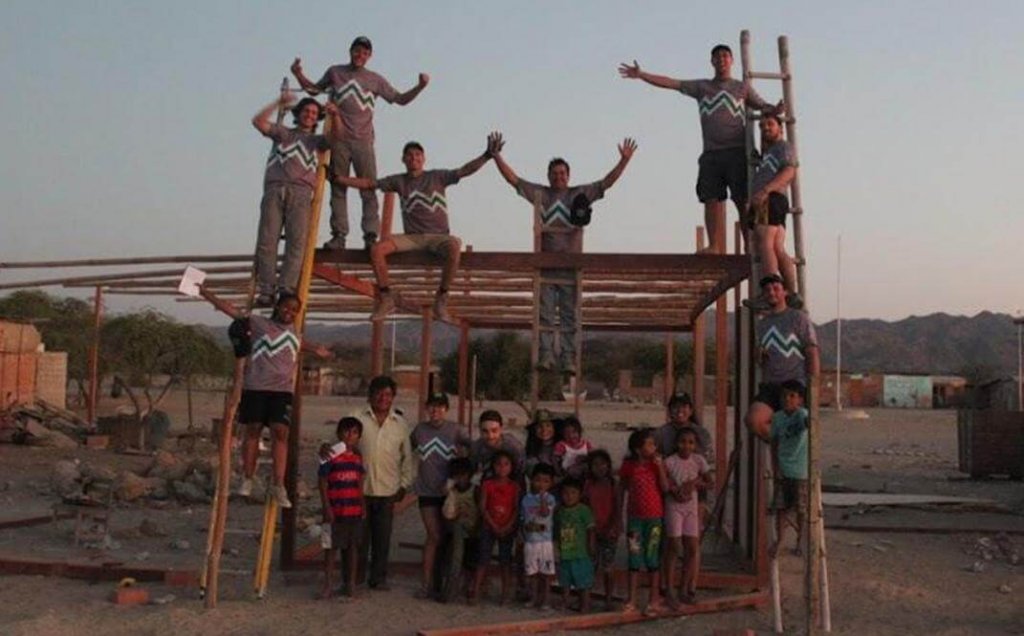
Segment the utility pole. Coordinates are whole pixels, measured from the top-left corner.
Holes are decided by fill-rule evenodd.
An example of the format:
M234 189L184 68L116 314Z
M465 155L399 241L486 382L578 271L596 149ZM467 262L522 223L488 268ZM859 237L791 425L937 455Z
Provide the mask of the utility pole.
M1018 411L1024 412L1024 317L1018 312L1018 316L1014 318L1014 322L1017 326L1018 344L1018 369L1017 373L1018 387Z
M836 287L836 367L835 390L835 404L838 411L842 411L841 394L841 285L841 234L837 236L837 264Z

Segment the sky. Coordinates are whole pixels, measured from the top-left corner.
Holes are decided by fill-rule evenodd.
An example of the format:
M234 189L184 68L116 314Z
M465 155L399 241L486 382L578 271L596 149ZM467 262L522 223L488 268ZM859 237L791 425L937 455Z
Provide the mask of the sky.
M800 148L809 289L813 318L820 323L836 317L837 237L842 236L842 316L891 320L937 312L972 315L983 310L1013 313L1024 308L1018 154L1024 143L1020 112L1024 99L1024 4L1017 2L738 2L723 6L668 1L371 2L68 2L8 0L0 5L0 200L0 261L196 253L246 253L253 250L267 143L248 122L275 94L296 55L315 79L331 64L346 61L350 40L364 33L375 43L370 66L402 91L413 86L420 71L432 75L429 87L405 108L379 102L376 114L378 173L401 172L400 147L413 138L426 147L428 167L454 168L483 151L487 132L500 129L507 139L504 157L523 178L543 182L548 159L563 155L572 165L573 182L599 180L617 161L616 143L635 137L640 147L621 180L596 207L585 248L593 252L691 252L702 211L694 192L701 141L695 100L617 76L618 63L636 59L645 70L680 78L710 77L709 50L717 42L731 44L739 57L739 32L750 29L754 70L778 70L775 37L789 35ZM529 250L532 242L530 210L490 165L447 191L453 231L478 250ZM214 322L212 310L149 298L111 299L113 310L150 305L188 321ZM771 102L781 95L777 81L754 85ZM0 282L25 279L27 271L0 271ZM358 199L350 193L350 218L357 221ZM325 205L320 235L326 236L328 211Z

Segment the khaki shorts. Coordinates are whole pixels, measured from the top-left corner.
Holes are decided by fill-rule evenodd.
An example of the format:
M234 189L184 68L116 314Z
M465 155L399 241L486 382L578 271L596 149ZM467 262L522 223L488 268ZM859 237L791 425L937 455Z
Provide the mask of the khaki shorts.
M461 242L458 237L448 234L396 234L391 236L390 240L394 243L396 252L423 251L439 256L446 256L450 245L454 244L461 250Z

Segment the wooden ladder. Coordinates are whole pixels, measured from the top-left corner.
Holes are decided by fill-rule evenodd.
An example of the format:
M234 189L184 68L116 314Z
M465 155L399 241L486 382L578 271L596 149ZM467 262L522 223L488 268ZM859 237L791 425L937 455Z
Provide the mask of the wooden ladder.
M236 359L231 389L225 397L224 415L220 435L220 452L215 494L211 510L206 556L200 582L200 591L207 608L215 608L217 603L221 553L226 529L231 469L231 448L232 430L242 390L242 380L246 361L245 357ZM304 330L317 241L321 207L323 202L330 151L318 151L318 167L304 256L297 292L301 307L294 321L294 330L301 341ZM253 571L253 591L257 598L263 598L268 587L273 545L277 532L278 506L274 497L268 496L265 503L262 525L259 532L260 543ZM289 434L289 447L285 486L295 506L299 502L296 494L299 429L297 425L301 418L302 374L302 352L297 350L295 386L293 397L292 417L295 424ZM248 309L251 314L255 287L255 265L250 283ZM282 95L293 91L285 77L280 88ZM286 109L280 107L276 116L278 125L283 121ZM295 507L283 513L293 517L296 511ZM324 135L329 132L330 120L325 123Z
M809 477L807 511L803 535L808 540L805 569L806 625L807 633L815 633L819 630L830 631L831 625L828 593L823 510L821 501L820 448L819 377L812 377L807 392L807 404L810 415L808 430ZM809 311L809 295L806 283L806 261L804 248L803 217L805 211L802 200L796 109L788 40L784 35L777 38L779 70L775 72L761 72L752 70L750 31L742 30L741 35L741 64L744 83L751 87L753 80L772 80L781 81L785 112L784 120L785 137L791 148L797 169L789 188L793 233L794 259L797 270L797 291L803 299L805 311ZM746 145L748 164L748 187L751 183L756 161L755 135L756 121L762 117L747 111L746 124ZM776 632L781 633L782 627L778 596L778 560L772 558L771 569ZM761 274L755 250L751 250L752 266L751 287L755 287Z

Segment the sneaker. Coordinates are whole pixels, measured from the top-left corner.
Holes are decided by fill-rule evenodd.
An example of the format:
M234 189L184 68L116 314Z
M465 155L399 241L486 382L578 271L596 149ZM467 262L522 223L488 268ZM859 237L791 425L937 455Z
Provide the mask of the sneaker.
M265 293L259 293L253 301L254 308L269 308L274 306L275 299L273 294Z
M331 238L323 244L323 249L330 250L345 250L345 235L333 234Z
M253 479L249 478L243 478L240 485L237 490L236 494L241 497L247 498L251 497L253 489Z
M757 297L744 299L741 304L747 308L757 312L771 311L772 307L766 297L762 295L758 295Z
M378 238L376 233L370 232L363 235L364 247L365 251L369 252L373 245L376 243Z
M284 509L288 509L292 508L292 504L288 497L285 486L282 484L273 486L271 493L280 508Z
M377 299L374 310L371 316L371 320L382 320L391 314L395 312L396 308L395 302L393 296L389 293L385 293L380 295Z
M444 293L442 294L436 294L433 306L433 319L446 322L452 322L452 318L447 308L448 294Z
M787 295L786 299L786 303L789 308L797 310L802 310L804 307L804 303L801 296L797 293L794 292Z

